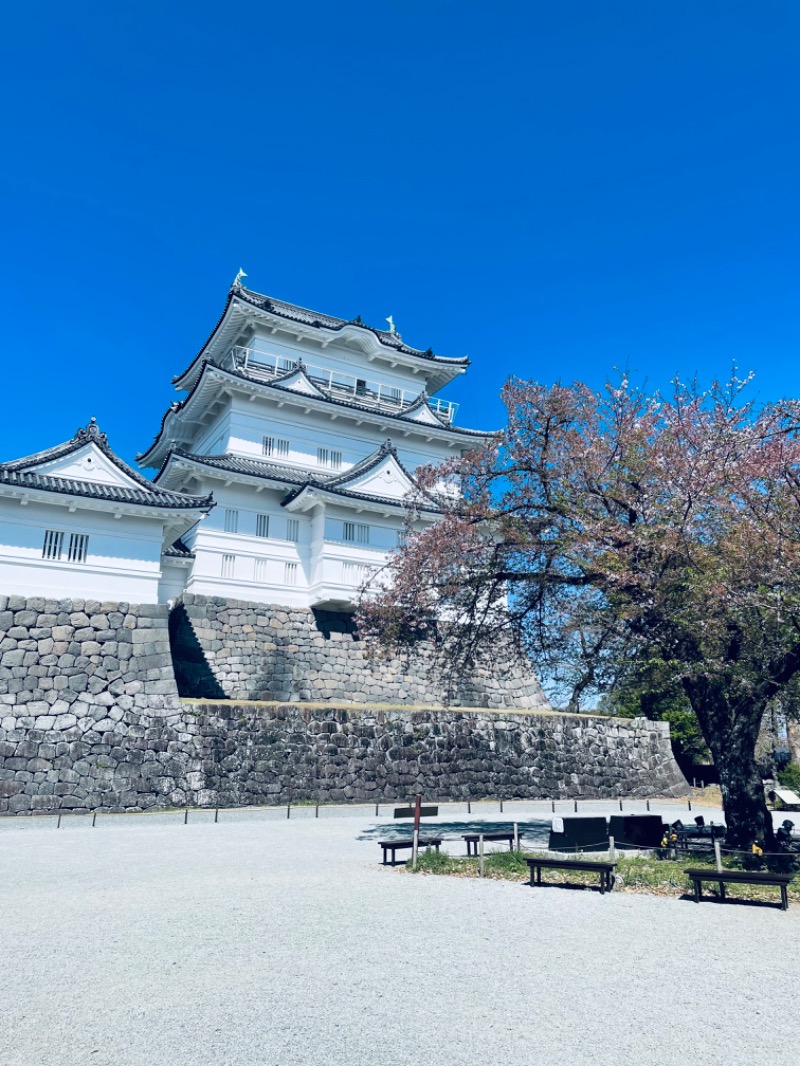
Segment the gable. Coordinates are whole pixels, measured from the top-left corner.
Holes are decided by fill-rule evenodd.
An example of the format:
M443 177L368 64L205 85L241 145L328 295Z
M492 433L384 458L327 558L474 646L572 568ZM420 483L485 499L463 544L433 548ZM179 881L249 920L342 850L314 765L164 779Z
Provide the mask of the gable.
M294 371L283 377L276 380L274 384L279 386L284 389L288 389L301 394L313 396L319 398L326 398L323 392L319 389L311 382L303 368L299 367Z
M375 467L351 479L342 479L341 488L349 492L354 492L401 500L414 488L414 484L397 461L393 454L388 454Z
M426 401L421 400L413 406L403 411L400 417L408 421L413 421L422 424L435 426L438 428L442 428L443 423L434 413Z
M28 468L28 472L33 472L50 476L128 488L141 489L140 485L113 463L95 443L90 441L85 445L60 458L34 465Z

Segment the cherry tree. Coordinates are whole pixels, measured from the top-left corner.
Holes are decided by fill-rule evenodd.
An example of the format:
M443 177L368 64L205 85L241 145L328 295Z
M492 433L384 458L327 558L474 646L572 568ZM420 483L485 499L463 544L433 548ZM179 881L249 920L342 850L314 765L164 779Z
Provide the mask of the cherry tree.
M541 676L576 709L650 664L684 688L719 770L729 838L735 846L772 843L772 826L755 757L756 738L766 706L798 683L800 668L800 403L789 401L759 406L746 396L747 383L736 379L705 391L676 381L669 396L648 395L625 379L598 392L580 384L547 387L513 378L503 390L509 425L492 446L420 472L421 493L435 498L443 513L442 521L410 537L358 609L361 630L386 648L412 650L421 636L433 637L439 670L454 677L506 641L530 654Z

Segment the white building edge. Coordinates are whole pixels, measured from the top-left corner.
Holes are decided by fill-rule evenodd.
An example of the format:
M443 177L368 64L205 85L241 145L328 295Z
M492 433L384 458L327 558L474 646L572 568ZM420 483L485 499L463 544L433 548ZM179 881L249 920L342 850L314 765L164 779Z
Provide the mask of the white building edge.
M448 359L406 345L398 334L323 315L233 285L215 329L189 367L172 381L184 397L168 408L153 444L136 459L157 472L151 483L116 457L93 422L63 446L0 466L0 594L165 603L183 592L295 607L351 608L367 575L382 566L402 539L408 523L407 496L415 489L414 470L489 443L495 434L455 426L455 405L433 396L469 366L467 358ZM433 502L417 506L412 523L417 529L438 518Z

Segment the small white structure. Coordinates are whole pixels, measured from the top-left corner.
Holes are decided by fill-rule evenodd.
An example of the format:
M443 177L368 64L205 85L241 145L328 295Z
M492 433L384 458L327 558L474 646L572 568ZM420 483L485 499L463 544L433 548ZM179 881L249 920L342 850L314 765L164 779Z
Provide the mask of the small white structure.
M110 448L94 419L69 441L26 458L0 464L0 594L55 599L73 598L140 603L166 602L182 590L193 557L179 539L214 507L210 496L196 497L157 486L124 463Z
M159 469L153 484L162 490L213 497L217 505L208 520L190 530L183 540L194 556L186 573L186 592L288 606L348 609L368 574L383 565L405 534L404 498L414 487L414 471L422 464L438 463L471 448L485 446L495 435L455 426L456 404L430 397L469 367L467 358L444 358L407 346L395 329L377 330L356 319L348 322L265 297L234 283L220 320L192 364L173 381L185 398L169 407L153 445L137 458L143 465ZM421 506L416 515L417 529L437 518L436 508Z

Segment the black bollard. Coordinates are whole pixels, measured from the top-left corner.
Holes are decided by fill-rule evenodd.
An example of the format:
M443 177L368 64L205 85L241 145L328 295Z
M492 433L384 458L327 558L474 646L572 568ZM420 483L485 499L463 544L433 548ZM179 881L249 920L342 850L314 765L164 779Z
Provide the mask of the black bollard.
M215 810L215 817L214 819L215 825L218 821L218 817L219 811L218 806Z
M185 813L184 824L188 824L188 812L189 814L188 807L185 809Z

